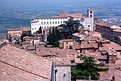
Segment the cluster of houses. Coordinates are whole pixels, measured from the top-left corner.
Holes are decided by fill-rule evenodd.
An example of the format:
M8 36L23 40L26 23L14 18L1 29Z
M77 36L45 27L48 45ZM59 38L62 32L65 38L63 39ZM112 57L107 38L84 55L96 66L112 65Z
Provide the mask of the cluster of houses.
M82 16L82 14L60 14L56 16L48 18L36 18L31 21L31 28L24 28L8 29L7 32L6 36L7 40L3 40L3 42L0 42L0 80L3 81L71 81L71 66L73 66L76 64L82 63L82 62L78 57L78 56L85 55L90 56L95 58L97 64L104 64L104 68L105 67L109 68L107 72L100 72L100 79L97 81L120 81L121 79L121 49L121 28L110 23L104 22L101 20L96 20L95 21L93 13L94 14L93 10L88 10L88 16ZM59 26L59 25L64 23L64 22L70 20L68 19L72 18L75 20L79 20L80 22L84 27L83 31L74 33L73 32L72 39L63 39L59 41L59 47L55 48L50 47L46 47L46 43L47 35L48 32L51 28ZM40 29L38 28L42 27L42 34L40 35L35 35L35 33ZM26 36L22 37L24 32L24 34L29 32L29 34L31 30L31 36ZM84 81L82 80L76 80L79 81ZM43 38L41 38L42 36L43 34Z

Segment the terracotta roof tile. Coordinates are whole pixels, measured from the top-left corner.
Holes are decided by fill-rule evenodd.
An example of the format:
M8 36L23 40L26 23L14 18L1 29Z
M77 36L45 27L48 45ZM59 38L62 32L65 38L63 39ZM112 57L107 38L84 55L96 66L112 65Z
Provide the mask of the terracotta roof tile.
M82 37L86 37L82 34L78 33L74 33L73 36L80 37L81 38Z
M28 51L22 50L11 45L8 44L0 48L0 61L1 65L0 66L0 70L2 70L1 76L0 77L1 77L1 81L14 81L12 80L17 81L36 81L34 80L39 81L50 81L51 75L51 67L52 63L49 61L40 57L35 56L37 55L31 55L33 54L26 52ZM23 76L25 75L28 77ZM1 66L4 65L4 67ZM6 77L6 78L4 77L5 75Z
M80 13L78 14L59 14L56 16L54 17L68 17L81 18L82 16L82 14Z
M63 39L58 42L73 42L73 39Z
M38 49L36 52L37 55L40 56L54 56L64 58L69 58L67 59L72 60L76 57L74 56L78 54L77 53L76 50L72 49L66 49L52 48L40 48L42 49Z
M76 49L80 49L81 47L80 43L78 42L74 42L73 48Z
M101 26L111 28L109 27L113 26L113 24L105 22L100 22L102 23L98 22L100 23L96 23L96 25L100 25Z
M53 57L51 58L46 58L51 61L52 61L57 65L71 65L71 61L67 58L57 57Z
M98 41L99 39L99 37L97 36L90 36L83 39L86 41Z
M121 81L121 66L121 60L118 60L118 62L120 62L120 63L118 63L117 62L114 64L110 65L109 69L105 74L104 76L100 77L100 80L112 80L114 76L115 80L116 81Z
M93 48L98 48L98 44L95 42L85 42L80 44L82 45L80 46L82 49Z

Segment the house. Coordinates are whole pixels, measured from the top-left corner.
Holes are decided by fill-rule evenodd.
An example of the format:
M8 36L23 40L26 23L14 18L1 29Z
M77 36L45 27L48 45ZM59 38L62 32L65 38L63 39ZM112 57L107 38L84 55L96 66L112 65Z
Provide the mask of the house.
M101 47L99 47L99 51L103 52L104 51L108 53L109 59L109 63L115 63L116 59L121 57L120 55L121 53L121 46L115 43L111 42L106 42L105 40L105 43L103 42Z
M10 28L12 29L7 29L6 36L6 37L9 41L10 42L15 43L13 44L17 44L21 43L21 37L24 31L25 32L29 32L30 30L30 28Z
M55 71L55 81L71 81L71 63L68 59L59 57L55 57L51 58L46 58L51 61L52 61L55 67L54 69Z
M72 49L66 49L52 48L41 48L36 50L36 55L44 58L53 62L53 66L55 71L55 81L71 81L71 63L75 63L76 62L75 58L77 57L77 53L76 50Z
M107 39L116 43L120 45L121 45L121 39L120 41L121 32L121 28L118 26L114 25L110 23L105 23L107 22L103 23L96 23L96 31L102 34L102 37L107 38Z
M75 59L77 55L77 53L75 49L66 49L52 48L39 48L37 49L36 50L36 55L39 56L43 57L44 58L49 58L58 57L65 58L72 62L74 62Z
M73 43L73 39L63 39L59 41L59 47L63 49L72 49Z
M115 64L110 65L109 70L101 77L100 78L101 81L107 81L105 80L114 81L120 81L121 79L121 60L119 60L121 59L117 60Z
M73 40L77 42L79 42L85 38L85 35L84 35L80 33L76 33L72 34L73 36Z
M59 14L55 16L46 18L36 18L32 20L31 21L31 34L32 34L36 33L39 29L41 26L42 30L46 28L58 27L60 25L65 23L63 22L70 20L68 19L79 20L82 25L83 25L86 30L88 30L93 31L94 29L93 23L94 19L94 14L93 10L88 10L87 16L82 16L82 14L81 13L77 14L79 13L75 14Z
M99 40L99 37L97 36L90 36L86 37L82 40L89 42L95 42Z

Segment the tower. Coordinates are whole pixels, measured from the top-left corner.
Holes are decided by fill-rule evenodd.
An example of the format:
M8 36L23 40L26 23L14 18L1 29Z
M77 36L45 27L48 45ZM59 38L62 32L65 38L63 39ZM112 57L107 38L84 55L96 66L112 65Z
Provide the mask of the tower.
M94 11L92 9L88 9L90 10L87 10L87 17L92 18L94 18Z
M88 9L87 12L88 21L91 23L87 25L89 26L87 27L90 31L94 31L95 30L94 23L94 11L92 9Z

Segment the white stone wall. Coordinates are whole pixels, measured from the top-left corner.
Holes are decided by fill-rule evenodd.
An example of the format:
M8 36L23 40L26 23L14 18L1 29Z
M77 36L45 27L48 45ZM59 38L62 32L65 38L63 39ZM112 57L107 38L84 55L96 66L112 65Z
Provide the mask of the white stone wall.
M61 18L46 18L34 19L32 20L37 20L37 22L33 23L32 21L31 26L31 32L32 34L38 30L39 30L40 26L41 27L43 28L41 29L51 27L56 27L64 23L64 22L69 20L71 18L69 17L61 17L63 18L59 17ZM75 18L77 17L73 18L75 20L80 20L80 22L84 27L84 28L89 30L92 31L94 30L94 26L93 25L94 21L94 17L93 13L95 13L91 10L89 10L87 14L89 15L87 17L83 17L83 16L79 18Z
M31 23L31 34L34 34L38 29L39 31L40 25L39 23Z
M54 81L71 81L71 67L69 66L56 66L56 68L55 68L57 71L55 75L56 76L56 80Z
M65 18L48 18L38 19L40 20L36 23L31 23L31 32L32 34L38 30L39 30L40 27L42 27L42 29L50 27L56 27L62 24L64 24L64 22L69 20L71 18L69 17Z
M94 30L93 22L93 18L84 18L84 21L80 21L80 22L84 27L84 29L92 31Z

